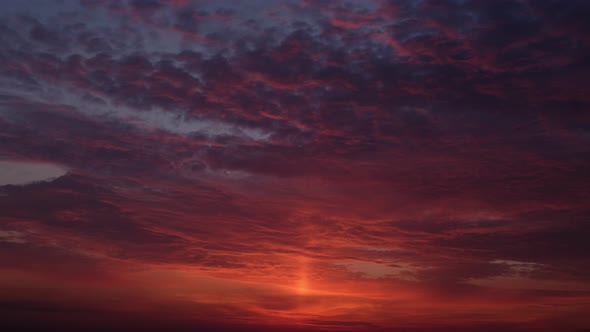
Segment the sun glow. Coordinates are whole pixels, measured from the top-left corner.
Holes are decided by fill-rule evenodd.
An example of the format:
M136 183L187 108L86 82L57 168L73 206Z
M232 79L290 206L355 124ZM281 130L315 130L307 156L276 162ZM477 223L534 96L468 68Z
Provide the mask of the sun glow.
M305 295L309 293L308 267L308 259L305 257L301 257L300 260L300 267L297 285L297 293L300 295Z

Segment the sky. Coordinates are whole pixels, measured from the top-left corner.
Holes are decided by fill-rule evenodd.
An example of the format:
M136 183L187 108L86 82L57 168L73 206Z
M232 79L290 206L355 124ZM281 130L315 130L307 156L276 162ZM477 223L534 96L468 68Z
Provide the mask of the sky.
M105 331L367 331L440 332L455 331L548 331L581 332L590 329L590 2L583 0L120 0L3 0L0 7L0 327L15 331Z

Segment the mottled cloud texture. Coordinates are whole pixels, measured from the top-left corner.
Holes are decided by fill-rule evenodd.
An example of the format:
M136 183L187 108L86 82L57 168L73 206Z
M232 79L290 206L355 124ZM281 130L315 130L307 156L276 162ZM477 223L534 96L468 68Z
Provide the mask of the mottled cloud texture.
M11 330L54 327L68 330L157 328L182 330L273 331L584 331L590 327L590 158L590 2L582 0L464 0L352 1L310 0L250 1L132 0L30 1L6 0L0 6L0 157L3 165L27 165L9 174L34 173L31 181L2 180L0 184L0 313ZM36 164L61 172L36 174Z

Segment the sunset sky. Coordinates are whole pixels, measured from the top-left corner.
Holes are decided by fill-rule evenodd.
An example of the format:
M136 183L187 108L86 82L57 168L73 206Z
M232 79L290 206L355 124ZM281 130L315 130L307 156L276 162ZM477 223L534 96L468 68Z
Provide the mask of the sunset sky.
M590 0L573 0L1 0L0 5L0 331L249 331L558 332L590 332Z

